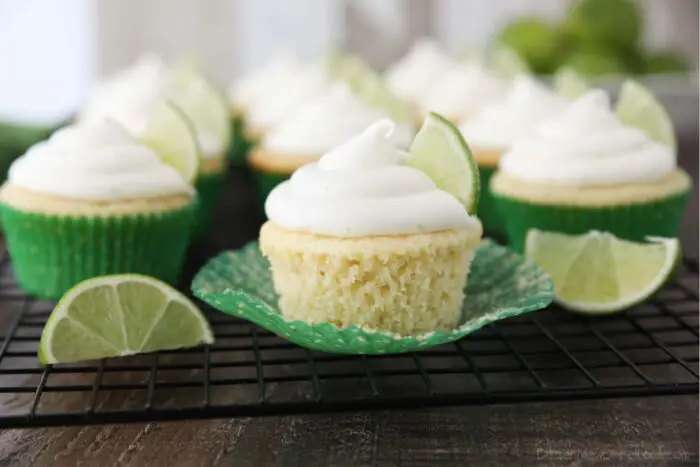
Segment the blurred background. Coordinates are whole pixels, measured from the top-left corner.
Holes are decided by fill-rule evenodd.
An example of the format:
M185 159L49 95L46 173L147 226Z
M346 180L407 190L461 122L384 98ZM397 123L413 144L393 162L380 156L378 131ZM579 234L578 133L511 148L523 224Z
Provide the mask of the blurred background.
M583 20L568 18L571 1L563 0L103 0L0 0L0 120L52 124L76 111L95 81L133 62L142 52L155 52L167 59L190 57L199 62L222 88L237 77L260 66L281 50L291 50L304 59L321 58L328 50L339 47L364 56L374 67L383 68L403 55L417 38L435 36L449 52L460 53L503 40L516 45L536 70L546 74L565 61L590 74L616 75L626 73L650 75L678 125L697 130L698 0L638 0L640 39L628 41L624 34L637 27L627 11L616 11L615 1L600 1L593 26ZM568 34L575 29L607 26L621 35L599 43L582 41L569 51L547 51L554 33Z

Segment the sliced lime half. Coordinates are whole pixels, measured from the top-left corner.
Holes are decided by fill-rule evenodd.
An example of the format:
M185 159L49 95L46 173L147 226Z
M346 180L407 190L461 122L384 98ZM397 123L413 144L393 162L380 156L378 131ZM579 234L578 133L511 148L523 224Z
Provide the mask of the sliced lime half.
M593 231L583 235L568 235L532 229L528 233L525 248L526 255L551 275L554 284L557 302L570 310L592 314L605 314L623 310L643 301L659 290L670 277L680 255L679 240L654 237L648 239L650 243L638 243L619 239L609 233Z
M200 310L185 296L165 283L146 276L128 274L98 277L81 282L66 293L53 310L43 330L39 348L39 359L43 364L65 363L195 346L203 343L210 344L214 339L210 326Z
M475 214L477 209L480 191L480 179L476 161L464 138L455 126L444 117L434 112L430 112L410 147L407 164L424 172L431 177L437 187L455 196L465 207L469 214Z
M635 127L647 134L648 137L657 142L675 149L676 145L676 138L672 120L663 106L649 90L638 82L628 79L622 86L615 110L616 115L621 122L628 126Z

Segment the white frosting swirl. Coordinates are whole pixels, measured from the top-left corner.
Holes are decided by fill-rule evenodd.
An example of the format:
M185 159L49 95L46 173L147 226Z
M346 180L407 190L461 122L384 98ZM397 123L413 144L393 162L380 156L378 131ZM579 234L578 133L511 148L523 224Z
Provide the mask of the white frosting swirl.
M379 235L404 235L467 227L477 221L468 215L465 209L455 197L437 188L431 179L422 171L400 164L406 154L395 146L391 139L394 123L388 120L382 120L372 125L362 133L327 153L317 162L298 169L289 180L277 186L268 197L265 207L268 218L284 228L340 237L357 237Z
M386 112L369 106L345 85L338 83L326 94L317 98L291 115L267 134L262 143L264 147L280 154L316 156L320 157L325 153L360 133L377 120L388 118ZM399 147L408 148L414 136L414 131L410 125L405 124L397 127L391 138Z
M280 86L284 86L291 76L296 75L302 68L302 64L295 55L289 52L284 52L276 57L261 69L232 84L229 89L228 96L231 103L236 107L243 110L248 110L264 99L266 95Z
M440 46L437 42L431 39L424 38L415 42L413 46L406 56L388 68L385 74L387 82L394 93L400 97L410 101L418 101L430 89L434 86L439 77L448 72L454 65L454 61Z
M35 145L13 163L9 171L8 179L11 184L37 192L69 198L93 201L126 199L184 194L194 195L194 191L174 168L163 163L154 152L144 146L115 121L106 119L92 119L85 122L67 127L56 132L47 140Z
M428 92L419 103L424 112L433 111L443 115L447 118L457 120L471 118L486 106L503 99L507 91L507 84L502 80L491 73L479 63L471 63L466 65L456 65L439 79L432 83Z
M608 95L603 90L592 90L574 102L560 115L541 124L533 135L516 143L501 159L500 170L521 180L572 185L601 185L653 181L664 177L676 169L676 157L673 149L655 142L639 129L624 126L612 112Z
M562 112L567 105L567 101L538 82L533 78L526 76L519 76L516 80L504 101L487 106L473 118L468 120L461 126L460 130L469 144L479 148L505 150L516 141L526 136L534 131L539 123L546 119Z
M81 120L109 118L116 120L135 135L142 134L149 122L153 111L159 100L166 98L186 109L191 97L179 92L174 92L170 82L172 70L157 56L145 55L131 67L123 70L97 87L81 115ZM225 149L223 141L203 128L194 120L193 122L198 140L205 158L213 158L220 157Z
M267 89L266 95L256 105L251 108L246 116L246 123L255 129L267 129L283 121L303 104L314 98L327 92L331 84L331 80L324 68L317 64L303 67L295 73L288 77L284 83Z

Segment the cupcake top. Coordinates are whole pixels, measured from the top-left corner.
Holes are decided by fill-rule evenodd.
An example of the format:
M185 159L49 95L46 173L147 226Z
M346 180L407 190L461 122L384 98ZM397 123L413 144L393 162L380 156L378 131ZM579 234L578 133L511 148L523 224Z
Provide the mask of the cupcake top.
M314 156L320 156L360 133L373 123L388 116L384 111L369 106L345 85L340 83L333 86L329 92L315 99L291 115L267 134L262 143L264 147L282 154ZM414 132L410 125L405 124L397 127L392 136L393 141L400 147L407 148L413 140Z
M435 40L424 38L415 42L413 46L407 55L386 70L386 79L393 92L400 97L412 101L418 101L427 92L434 87L439 78L454 66L454 61L440 46Z
M466 140L475 147L490 149L506 149L515 142L530 133L544 120L563 111L568 102L533 78L524 75L517 78L503 101L492 104L487 106L473 118L466 121L460 128Z
M265 206L268 219L284 228L306 231L316 234L343 237L359 237L379 235L407 235L467 227L479 221L469 215L457 199L445 191L438 189L430 178L418 169L401 165L406 153L397 148L391 138L396 125L391 120L382 120L375 123L363 132L328 152L317 162L302 167L295 172L289 180L277 186L267 198Z
M249 109L246 119L247 124L254 128L268 129L283 121L303 104L314 98L327 92L332 82L325 69L320 64L304 65L288 76L282 84L267 88L264 96L256 105Z
M34 145L11 165L8 176L9 183L35 192L67 198L90 201L120 200L185 194L194 196L194 190L179 174L174 168L162 162L156 154L143 145L115 121L107 119L92 119L57 131L47 140Z
M144 131L150 120L153 110L160 99L167 98L177 105L186 103L190 97L178 92L172 92L170 81L172 71L159 57L152 55L144 55L131 67L123 70L96 88L81 115L81 120L107 118L114 119L134 134L139 135ZM225 142L210 132L194 124L196 135L204 158L220 157L225 150Z
M507 84L501 79L495 76L482 65L478 63L470 63L470 64L454 66L438 80L432 83L428 92L419 103L424 112L433 111L443 115L447 118L457 121L470 118L475 115L486 106L502 99L507 91Z
M284 52L272 59L266 66L255 72L232 84L228 93L229 100L235 108L245 111L247 111L265 98L268 93L273 92L278 86L283 85L290 77L295 75L304 67L296 56L290 52Z
M542 123L532 135L515 143L501 159L499 170L521 180L536 182L573 185L604 185L654 181L664 177L676 169L676 158L673 148L655 142L639 129L623 125L613 113L608 94L601 90L592 90L569 105L565 111L556 117Z

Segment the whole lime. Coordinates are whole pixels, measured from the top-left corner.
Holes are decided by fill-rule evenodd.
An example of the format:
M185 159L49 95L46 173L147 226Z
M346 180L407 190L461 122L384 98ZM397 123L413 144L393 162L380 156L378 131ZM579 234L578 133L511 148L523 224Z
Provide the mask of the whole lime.
M524 58L532 70L537 73L545 74L553 72L556 67L561 46L561 38L558 28L548 24L544 21L539 19L520 19L507 25L496 38L497 42L507 45Z
M593 41L606 43L612 46L624 48L634 46L639 39L643 24L642 12L633 0L583 0L576 4L567 14L565 24L570 34L577 40L581 42Z
M687 59L681 55L673 52L661 52L650 55L646 63L645 72L649 74L678 73L686 72L690 69L690 65Z
M583 75L591 76L612 75L618 75L627 73L624 63L619 59L613 55L608 55L596 53L584 52L573 53L561 66L569 68Z

